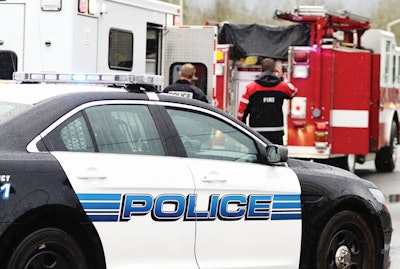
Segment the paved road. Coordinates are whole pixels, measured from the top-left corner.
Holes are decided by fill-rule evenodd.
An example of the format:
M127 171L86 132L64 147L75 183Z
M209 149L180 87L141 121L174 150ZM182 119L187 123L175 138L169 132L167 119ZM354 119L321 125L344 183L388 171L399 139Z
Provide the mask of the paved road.
M393 229L394 229L392 237L391 250L392 269L396 269L400 268L400 147L398 147L398 155L396 167L395 171L391 173L380 173L376 172L375 167L373 162L368 162L362 165L356 164L356 174L362 177L375 183L379 187L386 197L388 202L387 204L390 212L391 213Z

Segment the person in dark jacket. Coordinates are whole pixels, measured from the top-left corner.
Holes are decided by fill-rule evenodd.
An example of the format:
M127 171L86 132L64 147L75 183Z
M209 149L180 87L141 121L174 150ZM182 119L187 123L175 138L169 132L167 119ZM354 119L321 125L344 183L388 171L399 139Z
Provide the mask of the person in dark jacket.
M297 88L290 83L285 82L281 79L274 60L270 58L265 58L261 63L262 73L256 77L255 81L249 83L240 101L237 115L238 119L247 124L247 117L250 116L249 121L249 126L251 127L273 143L283 145L284 123L282 107L284 99L291 99L297 92Z
M196 70L194 65L188 63L184 64L179 72L179 79L173 84L166 87L162 92L177 95L183 97L195 99L208 103L207 97L203 91L199 88L193 85L192 82L194 79Z

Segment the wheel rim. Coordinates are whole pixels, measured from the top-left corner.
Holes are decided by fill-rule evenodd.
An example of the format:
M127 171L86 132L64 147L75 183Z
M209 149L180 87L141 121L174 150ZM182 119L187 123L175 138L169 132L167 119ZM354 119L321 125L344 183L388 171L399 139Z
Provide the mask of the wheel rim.
M352 231L348 230L342 230L335 234L332 238L330 242L327 255L329 268L347 269L351 269L362 268L362 264L364 253L365 246L361 243L362 241L357 234Z
M23 269L62 269L75 268L76 266L75 262L71 259L66 257L70 257L68 252L58 248L50 248L44 244L39 247L39 251L35 254L29 259Z
M394 164L396 164L397 160L397 145L398 141L397 137L395 137L393 138L392 147L392 159Z
M348 268L351 262L351 253L347 246L341 246L337 249L335 257L335 263L337 268Z

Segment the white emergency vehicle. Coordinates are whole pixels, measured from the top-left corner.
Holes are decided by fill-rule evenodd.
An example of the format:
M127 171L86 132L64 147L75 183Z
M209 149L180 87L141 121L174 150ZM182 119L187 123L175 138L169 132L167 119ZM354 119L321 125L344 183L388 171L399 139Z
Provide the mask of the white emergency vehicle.
M214 74L216 43L216 29L209 26L181 26L182 6L154 0L7 0L0 2L0 25L8 27L0 27L0 79L11 79L14 71L39 72L92 72L130 72L163 75L165 78L163 87L177 80L180 67L187 62L194 64L197 70L196 86L200 87L211 101L215 83Z

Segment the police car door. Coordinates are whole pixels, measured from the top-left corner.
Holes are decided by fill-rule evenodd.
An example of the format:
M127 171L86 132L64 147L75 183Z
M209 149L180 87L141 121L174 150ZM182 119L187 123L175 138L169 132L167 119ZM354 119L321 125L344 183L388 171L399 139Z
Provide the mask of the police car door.
M204 114L171 107L168 111L177 129L189 156L185 161L189 166L194 176L196 188L196 197L192 197L188 202L186 218L196 218L196 258L201 268L298 268L300 253L301 229L301 213L300 188L298 180L294 173L287 167L269 166L258 162L259 154L255 143L256 138L234 123L218 119L218 114L212 115L203 110Z
M108 268L198 268L195 262L194 249L195 223L183 221L183 213L186 196L194 191L193 179L187 166L178 158L164 156L168 150L163 143L148 106L140 103L129 103L121 104L110 101L94 103L67 119L45 137L46 143L56 145L52 153L60 162L86 213L96 228L101 240ZM93 131L96 143L90 138ZM91 128L87 126L85 118L89 121Z

